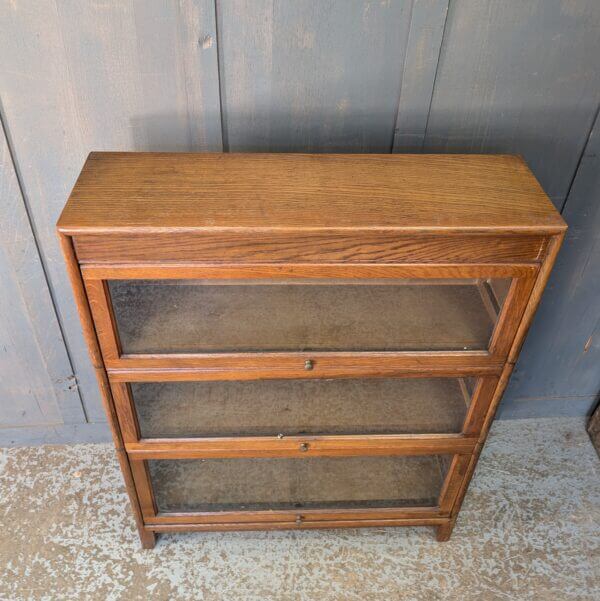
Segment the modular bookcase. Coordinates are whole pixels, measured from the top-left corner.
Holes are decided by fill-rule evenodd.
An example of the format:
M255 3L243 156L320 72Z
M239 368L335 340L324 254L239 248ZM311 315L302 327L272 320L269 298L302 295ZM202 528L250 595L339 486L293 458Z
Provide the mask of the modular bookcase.
M525 163L519 157L498 155L359 155L92 153L87 160L58 223L59 235L142 544L152 548L157 532L176 531L422 525L436 526L439 541L449 538L492 420L567 228Z

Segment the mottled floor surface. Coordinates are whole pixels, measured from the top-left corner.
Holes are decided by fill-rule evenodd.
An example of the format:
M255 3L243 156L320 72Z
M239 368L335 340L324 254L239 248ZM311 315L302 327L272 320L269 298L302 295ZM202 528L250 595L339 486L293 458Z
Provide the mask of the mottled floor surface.
M133 600L137 599L274 600L405 600L545 600L600 599L600 462L585 431L582 419L551 419L496 422L450 543L436 543L430 528L191 534L162 536L153 552L140 549L115 459L109 445L54 446L0 450L0 599Z

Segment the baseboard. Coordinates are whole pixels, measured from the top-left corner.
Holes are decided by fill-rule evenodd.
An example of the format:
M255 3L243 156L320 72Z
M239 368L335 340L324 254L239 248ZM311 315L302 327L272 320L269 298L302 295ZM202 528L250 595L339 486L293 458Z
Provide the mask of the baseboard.
M101 423L66 424L54 426L40 426L0 429L0 447L33 446L48 444L64 444L110 442L112 440L109 427L105 421Z
M598 397L594 396L587 396L583 397L555 397L528 399L511 399L506 404L502 403L498 410L497 419L504 419L540 418L545 417L582 417L590 415L597 403Z

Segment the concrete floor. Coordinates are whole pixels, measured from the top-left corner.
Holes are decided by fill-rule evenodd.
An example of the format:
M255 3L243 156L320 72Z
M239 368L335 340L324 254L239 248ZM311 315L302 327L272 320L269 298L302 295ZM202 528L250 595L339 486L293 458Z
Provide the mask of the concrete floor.
M48 446L0 450L0 600L48 599L111 600L161 599L246 600L477 600L600 600L600 462L579 418L496 422L450 542L436 543L431 528L188 534L162 536L153 552L140 550L114 454L109 445Z

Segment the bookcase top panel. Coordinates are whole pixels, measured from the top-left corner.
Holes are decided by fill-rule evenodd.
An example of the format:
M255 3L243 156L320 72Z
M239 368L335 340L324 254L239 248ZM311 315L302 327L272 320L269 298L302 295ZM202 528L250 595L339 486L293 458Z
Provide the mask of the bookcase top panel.
M117 231L146 232L221 230L307 231L320 230L395 230L402 232L539 232L556 233L566 228L565 223L521 157L507 155L299 154L257 154L92 152L88 157L58 223L58 230L68 234Z

